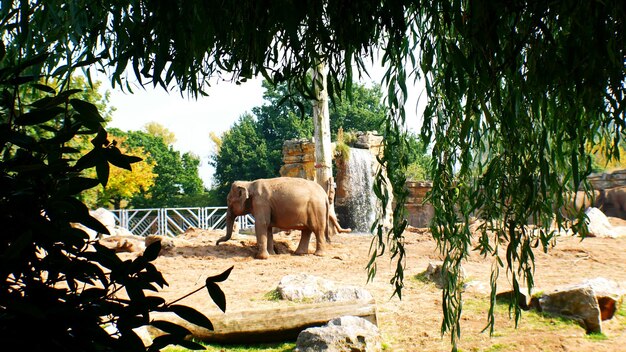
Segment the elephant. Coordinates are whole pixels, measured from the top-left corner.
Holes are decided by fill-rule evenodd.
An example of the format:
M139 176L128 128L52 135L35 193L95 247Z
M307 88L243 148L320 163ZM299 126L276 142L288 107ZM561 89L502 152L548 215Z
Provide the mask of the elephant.
M579 191L568 193L565 198L565 203L561 209L561 214L568 218L575 218L580 212L584 212L587 208L592 207L597 207L598 202L601 198L601 191L593 190L590 197L585 191Z
M311 233L315 233L316 239L316 246L315 255L324 255L329 234L329 203L327 194L323 188L315 182L299 178L283 177L266 179L259 179L252 181L236 181L232 183L230 191L227 196L226 235L217 240L216 245L229 240L232 235L234 222L237 216L251 214L255 219L255 231L257 242L257 252L255 256L258 259L267 259L270 254L275 254L274 249L272 228L276 227L284 230L301 230L301 239L295 254L300 255L308 254L308 249Z
M605 189L599 192L600 193L598 197L596 197L595 207L601 210L606 216L619 218L626 219L626 186L620 186L616 187Z

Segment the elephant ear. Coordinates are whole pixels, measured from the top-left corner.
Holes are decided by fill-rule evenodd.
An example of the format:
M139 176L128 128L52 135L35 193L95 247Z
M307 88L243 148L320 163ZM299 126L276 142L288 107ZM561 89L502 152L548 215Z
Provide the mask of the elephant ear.
M239 193L240 197L244 200L247 200L249 198L249 194L247 188L245 187L239 186Z

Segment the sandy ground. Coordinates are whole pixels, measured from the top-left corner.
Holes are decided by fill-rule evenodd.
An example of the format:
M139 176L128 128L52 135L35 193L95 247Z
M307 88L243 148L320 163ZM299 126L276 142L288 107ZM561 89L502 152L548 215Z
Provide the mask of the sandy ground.
M361 234L343 234L335 236L326 256L320 257L312 255L298 256L292 255L299 241L299 234L296 230L291 234L280 233L274 236L278 253L267 260L254 260L253 256L256 247L254 237L242 235L217 247L214 242L224 233L194 230L180 236L188 242L164 253L154 262L170 285L159 292L169 302L203 285L206 278L234 266L229 279L219 285L225 291L228 312L285 304L267 300L264 296L275 288L282 277L289 274L305 273L332 280L339 284L359 285L369 290L376 299L379 325L387 351L451 351L449 336L441 336L441 291L434 284L416 280L415 276L425 271L430 261L442 260L429 233L424 230L406 232L407 260L405 270L405 284L401 299L393 295L393 286L389 283L396 265L386 255L377 259L378 269L375 279L368 284L366 266L370 258L369 251L372 237ZM588 338L583 328L573 324L559 324L557 319L535 317L525 312L517 329L505 308L497 310L495 335L482 331L487 323L488 295L478 288L464 293L464 311L462 319L462 337L459 347L464 351L626 351L626 317L622 316L603 322L604 339ZM581 283L584 279L604 277L626 286L626 238L586 238L559 237L556 246L546 254L537 249L535 280L537 290L547 290L556 286ZM483 283L488 289L492 260L473 253L464 266L468 279ZM208 314L220 313L204 290L183 300L179 303L192 306ZM511 287L503 270L499 282L499 292ZM310 252L315 248L312 242Z

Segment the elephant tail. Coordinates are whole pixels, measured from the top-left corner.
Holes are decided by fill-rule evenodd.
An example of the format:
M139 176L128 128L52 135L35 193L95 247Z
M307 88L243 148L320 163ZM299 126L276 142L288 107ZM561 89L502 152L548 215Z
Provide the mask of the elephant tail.
M326 214L324 224L325 222L324 230L326 241L331 244L330 231L331 214L330 207L330 202L326 200Z

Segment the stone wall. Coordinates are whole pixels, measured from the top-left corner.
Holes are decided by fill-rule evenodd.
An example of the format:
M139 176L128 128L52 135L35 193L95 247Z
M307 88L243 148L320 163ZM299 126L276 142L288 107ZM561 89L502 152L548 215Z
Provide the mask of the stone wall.
M626 186L626 168L621 170L617 170L607 173L591 174L588 179L592 186L596 190L600 190L623 186Z
M304 139L294 139L283 142L283 165L280 170L280 175L286 177L297 177L312 180L316 180L315 163L315 145L312 140Z
M369 149L373 156L382 156L383 148L383 137L375 131L369 131L367 132L357 132L357 139L354 145L355 148L364 149Z
M434 208L429 203L424 203L424 199L426 195L432 188L432 182L426 181L407 181L406 186L409 192L409 197L407 198L406 207L409 214L408 219L409 225L416 227L428 227L431 219L433 218L434 212Z

